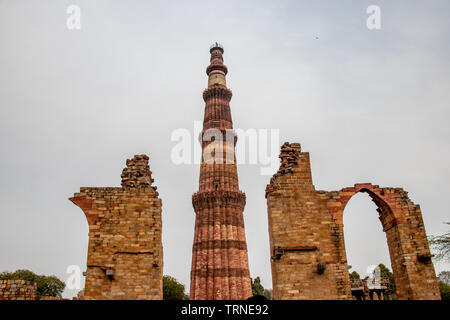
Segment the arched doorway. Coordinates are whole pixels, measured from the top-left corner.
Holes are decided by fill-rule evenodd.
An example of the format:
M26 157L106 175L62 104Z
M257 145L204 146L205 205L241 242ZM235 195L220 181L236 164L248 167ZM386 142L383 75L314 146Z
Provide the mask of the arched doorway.
M365 192L359 192L352 196L346 205L343 213L344 237L347 260L349 269L351 288L351 292L353 299L362 300L386 300L395 299L395 285L393 281L392 269L386 236L384 232L377 213L377 206Z
M377 185L365 184L357 184L353 187L341 189L333 200L340 203L340 207L335 207L330 211L340 227L343 228L343 212L349 200L356 194L360 192L367 193L376 205L381 223L386 236L398 299L434 299L439 298L439 292L436 285L434 268L431 261L431 256L419 206L413 203L409 198L406 191L400 188L381 188ZM342 236L338 248L343 263L347 263L344 237ZM343 229L339 233L343 235Z
M274 299L352 299L343 227L343 213L348 202L356 193L366 193L374 202L380 217L382 228L385 233L395 280L397 299L441 299L419 206L413 203L409 198L406 191L400 188L383 188L369 183L356 185L336 191L316 190L312 182L309 153L301 151L300 144L285 142L280 153L281 164L279 170L272 177L266 188L267 209L268 213L273 289Z

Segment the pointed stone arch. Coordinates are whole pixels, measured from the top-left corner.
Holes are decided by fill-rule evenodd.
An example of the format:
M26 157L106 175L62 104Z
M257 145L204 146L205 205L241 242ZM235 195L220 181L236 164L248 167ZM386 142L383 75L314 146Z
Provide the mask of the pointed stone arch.
M434 268L431 261L431 256L421 213L420 206L415 204L410 200L406 191L401 188L381 188L377 185L368 183L356 184L352 187L342 189L336 192L330 192L331 199L328 203L328 208L339 229L339 241L335 244L343 263L347 263L343 231L343 212L350 198L357 193L362 192L368 194L377 207L381 224L386 235L396 287L396 291L398 299L429 299L438 298L439 294L436 289Z
M370 183L356 184L352 187L344 188L338 191L319 191L314 188L311 174L309 153L301 152L300 143L284 143L280 155L281 163L278 172L274 174L266 188L266 195L268 212L273 290L274 299L352 299L343 231L343 214L345 207L352 196L360 192L367 193L375 203L383 229L386 234L396 286L398 299L441 299L420 209L421 208L409 199L408 193L401 188L381 188Z

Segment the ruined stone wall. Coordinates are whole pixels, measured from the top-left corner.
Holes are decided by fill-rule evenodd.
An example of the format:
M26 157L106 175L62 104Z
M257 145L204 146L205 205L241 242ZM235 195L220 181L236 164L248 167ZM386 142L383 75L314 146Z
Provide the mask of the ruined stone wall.
M35 300L37 292L37 284L34 282L22 280L0 280L0 300Z
M391 297L389 293L390 286L390 282L388 278L371 278L367 277L363 279L351 279L351 287L353 298L353 300L391 300Z
M73 300L84 300L84 290L80 290L76 296L74 298L73 296Z
M351 197L358 192L363 192L368 194L376 205L380 221L386 235L396 287L397 299L440 299L440 295L433 264L420 208L409 199L408 193L401 188L381 188L377 185L366 184L357 184L353 187L325 193L328 200L328 207L339 235L339 240L336 244L336 249L342 257L346 257L343 233L343 213L346 205Z
M49 296L43 296L39 299L42 300L56 300L60 301L63 300L67 300L69 299L65 299L61 297Z
M300 152L300 144L286 144L282 148L280 156L281 164L279 171L275 174L266 190L269 222L270 246L272 257L271 262L273 281L273 293L274 299L345 299L351 297L351 291L343 289L343 284L339 282L338 274L347 271L340 263L334 245L336 239L331 223L331 216L327 209L326 199L317 194L312 183L309 154ZM319 269L325 265L325 270Z
M80 207L86 215L89 225L89 242L84 299L136 299L140 300L153 299L162 299L163 253L161 235L162 228L161 211L162 204L155 187L151 185L153 181L148 164L148 157L144 154L127 161L127 165L122 174L122 187L90 188L82 188L70 200Z
M312 182L309 154L300 151L300 145L295 143L282 145L280 156L281 162L280 169L272 178L266 189L268 211L272 274L274 299L351 299L351 288L343 232L343 211L349 199L357 192L367 192L377 206L383 229L386 233L397 291L398 299L440 299L438 287L419 206L411 202L405 191L399 188L382 188L368 184L358 184L351 188L345 188L339 191L316 191Z

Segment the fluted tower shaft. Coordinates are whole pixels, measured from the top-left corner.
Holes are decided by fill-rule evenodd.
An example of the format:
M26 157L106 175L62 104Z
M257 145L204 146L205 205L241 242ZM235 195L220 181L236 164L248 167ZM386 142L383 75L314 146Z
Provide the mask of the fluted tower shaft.
M246 299L252 295L243 213L246 198L244 193L239 190L235 153L235 145L237 140L233 127L229 102L232 96L231 90L226 87L226 80L227 68L223 63L223 48L217 43L210 48L211 55L210 64L207 68L208 82L208 87L203 93L203 98L205 102L205 109L202 134L200 140L202 147L202 158L199 182L199 191L193 195L193 204L196 215L192 260L190 292L190 298L194 300L235 300Z

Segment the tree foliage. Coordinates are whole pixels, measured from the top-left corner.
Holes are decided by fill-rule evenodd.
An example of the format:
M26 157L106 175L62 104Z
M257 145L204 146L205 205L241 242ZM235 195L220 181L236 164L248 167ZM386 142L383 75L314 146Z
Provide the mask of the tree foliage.
M272 298L272 289L264 289L263 293L263 297L264 296L269 300L273 299Z
M442 300L446 300L446 301L450 300L450 285L449 285L442 281L439 281L439 287L441 295Z
M0 273L0 280L23 280L35 282L37 285L37 290L36 299L40 300L39 299L43 296L48 296L61 297L63 291L65 287L65 283L63 282L55 276L36 275L36 274L29 270L18 270L14 272L4 272Z
M383 264L379 264L378 267L380 270L380 277L389 279L390 284L389 293L390 294L395 296L395 285L393 273L391 272L389 268L388 268Z
M253 281L253 279L251 279L251 284L253 296L260 295L261 295L267 298L267 299L271 299L272 293L272 291L264 288L261 283L260 277L256 277Z
M189 296L185 293L185 286L177 281L176 279L170 276L165 275L164 277L163 275L163 300L188 300Z
M350 279L360 279L360 276L358 272L354 271L351 273L350 274Z
M260 277L256 277L255 279L251 281L252 292L254 296L257 295L262 295L264 291L264 287L261 284L261 282Z
M429 238L429 242L432 248L436 249L436 254L434 258L435 261L448 260L450 259L450 232L448 232L444 234L439 236L430 236ZM450 225L450 222L446 222L445 224Z

